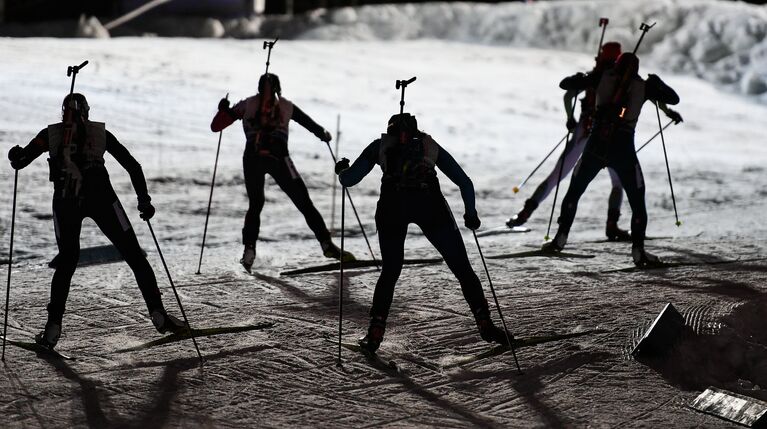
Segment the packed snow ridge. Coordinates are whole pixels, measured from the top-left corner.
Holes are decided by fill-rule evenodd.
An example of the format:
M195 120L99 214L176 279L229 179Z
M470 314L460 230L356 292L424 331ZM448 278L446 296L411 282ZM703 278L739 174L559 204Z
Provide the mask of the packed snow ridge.
M669 0L619 1L568 1L492 4L444 3L381 5L336 9L314 17L309 29L300 33L297 38L327 40L403 40L429 38L476 43L577 51L588 53L596 51L600 35L599 16L611 19L604 39L620 41L626 50L632 50L638 40L640 24L657 22L645 38L638 52L646 64L679 74L692 74L730 90L767 102L767 7L740 3L708 0L674 1Z

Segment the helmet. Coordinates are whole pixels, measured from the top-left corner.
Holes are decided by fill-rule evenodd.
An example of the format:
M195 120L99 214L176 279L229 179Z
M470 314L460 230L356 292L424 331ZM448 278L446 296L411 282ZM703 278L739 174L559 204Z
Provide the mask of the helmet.
M414 136L418 131L418 127L416 117L408 113L404 113L400 114L395 114L389 119L387 127L387 134L393 136L399 137Z
M258 92L263 93L265 89L264 87L267 82L270 85L273 93L275 93L279 96L281 96L281 86L279 78L277 75L270 73L266 73L259 78L258 87Z
M85 96L79 93L73 93L67 95L64 99L62 103L62 116L64 116L67 110L71 109L77 114L84 119L88 119L89 111L89 106L87 100Z
M639 59L634 53L624 52L619 56L615 66L615 70L619 75L623 75L634 76L638 74L639 64Z
M599 65L612 65L618 58L621 54L621 45L617 42L611 41L603 44L601 48L600 52L596 60Z

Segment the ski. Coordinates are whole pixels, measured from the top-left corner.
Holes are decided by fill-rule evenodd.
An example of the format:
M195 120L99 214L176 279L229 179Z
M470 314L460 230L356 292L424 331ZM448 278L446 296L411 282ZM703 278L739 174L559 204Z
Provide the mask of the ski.
M580 258L585 259L594 258L596 255L586 254L581 254L565 252L549 252L538 249L539 250L526 251L489 256L486 258L491 259L504 259L513 258L536 257L544 257L567 258Z
M641 267L634 266L630 267L616 269L600 271L601 274L618 273L626 273L642 271L647 271L659 269L665 269L678 267L712 265L718 265L736 263L762 261L766 259L764 256L760 258L740 259L728 260L706 261L689 261L661 262L657 264Z
M267 329L274 326L274 322L266 322L257 324L241 326L221 327L185 330L179 333L172 334L137 346L116 350L117 353L123 353L144 350L152 347L180 341L192 338L212 336L231 333L235 333Z
M77 359L75 358L59 352L55 350L44 347L40 345L35 342L30 342L13 340L5 338L7 343L20 348L23 349L34 352L40 356L46 356L66 360L71 360L73 361ZM2 339L2 335L0 335L0 339Z
M376 353L371 353L365 350L357 343L341 342L341 346L351 351L361 354L371 366L384 372L392 376L401 376L402 374L401 370L393 360L386 360L382 358ZM326 337L326 340L334 344L338 345L337 339Z
M340 262L335 262L327 264L285 271L280 273L281 276L288 276L324 272L340 270ZM344 270L359 268L373 267L379 265L381 261L367 260L358 260L354 261L344 262ZM404 265L435 264L443 262L443 258L426 258L424 259L405 259L403 262Z
M520 226L511 227L505 226L500 226L476 233L478 237L484 237L505 234L522 233L526 233L531 231L531 229L526 227Z
M537 336L522 338L515 338L513 341L515 349L524 348L557 341L608 332L607 330L601 329L595 329L575 333L563 334L557 334L545 336ZM480 361L491 357L498 356L510 351L510 348L504 345L496 345L491 348L475 355L463 357L457 359L447 364L442 366L443 370L451 369L457 367Z

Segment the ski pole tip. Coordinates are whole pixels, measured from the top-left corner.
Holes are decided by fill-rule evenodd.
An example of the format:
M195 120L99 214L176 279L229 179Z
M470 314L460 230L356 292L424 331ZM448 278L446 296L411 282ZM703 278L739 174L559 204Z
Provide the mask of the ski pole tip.
M682 224L682 222L677 220L675 224L676 224L677 227L680 227Z
M544 238L545 241L549 241L550 240L550 236L548 235L547 234Z
M514 188L512 189L515 194L519 192L520 188L519 190L519 187L515 186L516 187L512 187Z

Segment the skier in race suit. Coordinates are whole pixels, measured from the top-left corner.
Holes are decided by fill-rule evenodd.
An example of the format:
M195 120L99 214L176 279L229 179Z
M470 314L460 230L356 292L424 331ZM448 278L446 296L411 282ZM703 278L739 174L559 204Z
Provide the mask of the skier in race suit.
M349 168L349 159L343 159L337 163L336 168L341 184L346 187L354 186L364 178L377 163L383 171L380 196L375 217L382 259L382 271L376 285L370 313L370 322L367 334L360 341L361 346L370 352L375 352L382 341L396 283L402 269L404 244L409 224L413 223L419 226L428 240L436 247L459 282L464 296L476 320L481 337L488 342L507 343L504 331L493 324L480 281L470 265L462 238L449 207L440 189L435 166L459 187L465 207L465 227L475 230L481 225L475 207L474 187L470 179L450 154L436 143L431 136L418 130L415 116L405 113L392 116L388 124L387 132L367 146L357 160Z
M90 217L118 250L133 272L155 328L161 333L181 331L186 325L178 319L168 314L164 307L153 270L143 253L131 225L111 184L105 167L104 152L112 155L129 174L138 198L138 208L142 219L149 220L155 213L140 164L133 158L129 152L102 123L90 121L87 100L82 94L74 93L65 98L62 107L64 122L53 124L44 129L25 147L15 146L9 152L8 157L14 169L23 169L44 152L49 152L50 179L54 185L52 208L55 232L59 253L55 272L52 279L50 301L47 307L48 317L44 330L34 337L37 343L50 349L56 345L61 333L62 321L73 275L78 264L80 248L79 240L83 218Z
M645 200L645 183L634 145L634 131L644 102L648 100L659 105L669 104L674 105L680 101L678 95L657 76L651 73L645 81L638 74L639 60L633 53L622 53L614 68L599 74L578 74L565 79L559 84L562 89L580 91L591 88L595 90L596 100L596 109L593 128L579 163L575 168L571 182L562 203L558 230L553 240L544 244L544 251L560 252L566 244L568 235L575 216L579 199L601 168L610 167L616 172L626 192L632 211L632 256L635 264L639 267L661 263L657 257L645 251L644 244L647 219Z
M249 203L242 231L242 240L245 248L241 262L245 269L250 271L255 258L255 248L260 228L260 215L265 202L264 189L266 173L270 174L304 216L307 223L319 242L325 257L348 260L354 260L354 256L346 251L342 256L340 250L333 242L322 217L313 204L303 180L295 168L288 151L288 124L293 119L324 142L329 142L332 138L329 132L315 122L297 106L282 96L279 76L269 73L261 76L258 85L258 94L245 99L230 107L228 99L223 99L219 102L218 111L211 124L211 131L219 132L241 118L246 140L246 145L243 157L244 176Z
M567 143L563 161L558 159L555 167L546 178L536 189L532 196L526 200L523 209L507 221L507 226L512 227L523 225L542 202L556 186L559 179L564 179L574 167L583 152L591 132L594 119L596 98L595 89L590 87L585 89L585 95L581 100L581 112L577 123L574 118L574 107L573 100L577 95L579 91L575 90L566 90L564 98L564 103L567 114L567 128L572 134L572 139ZM623 197L623 189L617 174L612 168L608 167L612 188L608 198L608 209L605 233L609 241L630 241L631 237L629 232L619 228L618 223ZM602 47L591 74L598 75L613 67L616 60L621 52L621 45L616 42L607 42ZM669 108L663 111L677 123L682 121L681 115Z

